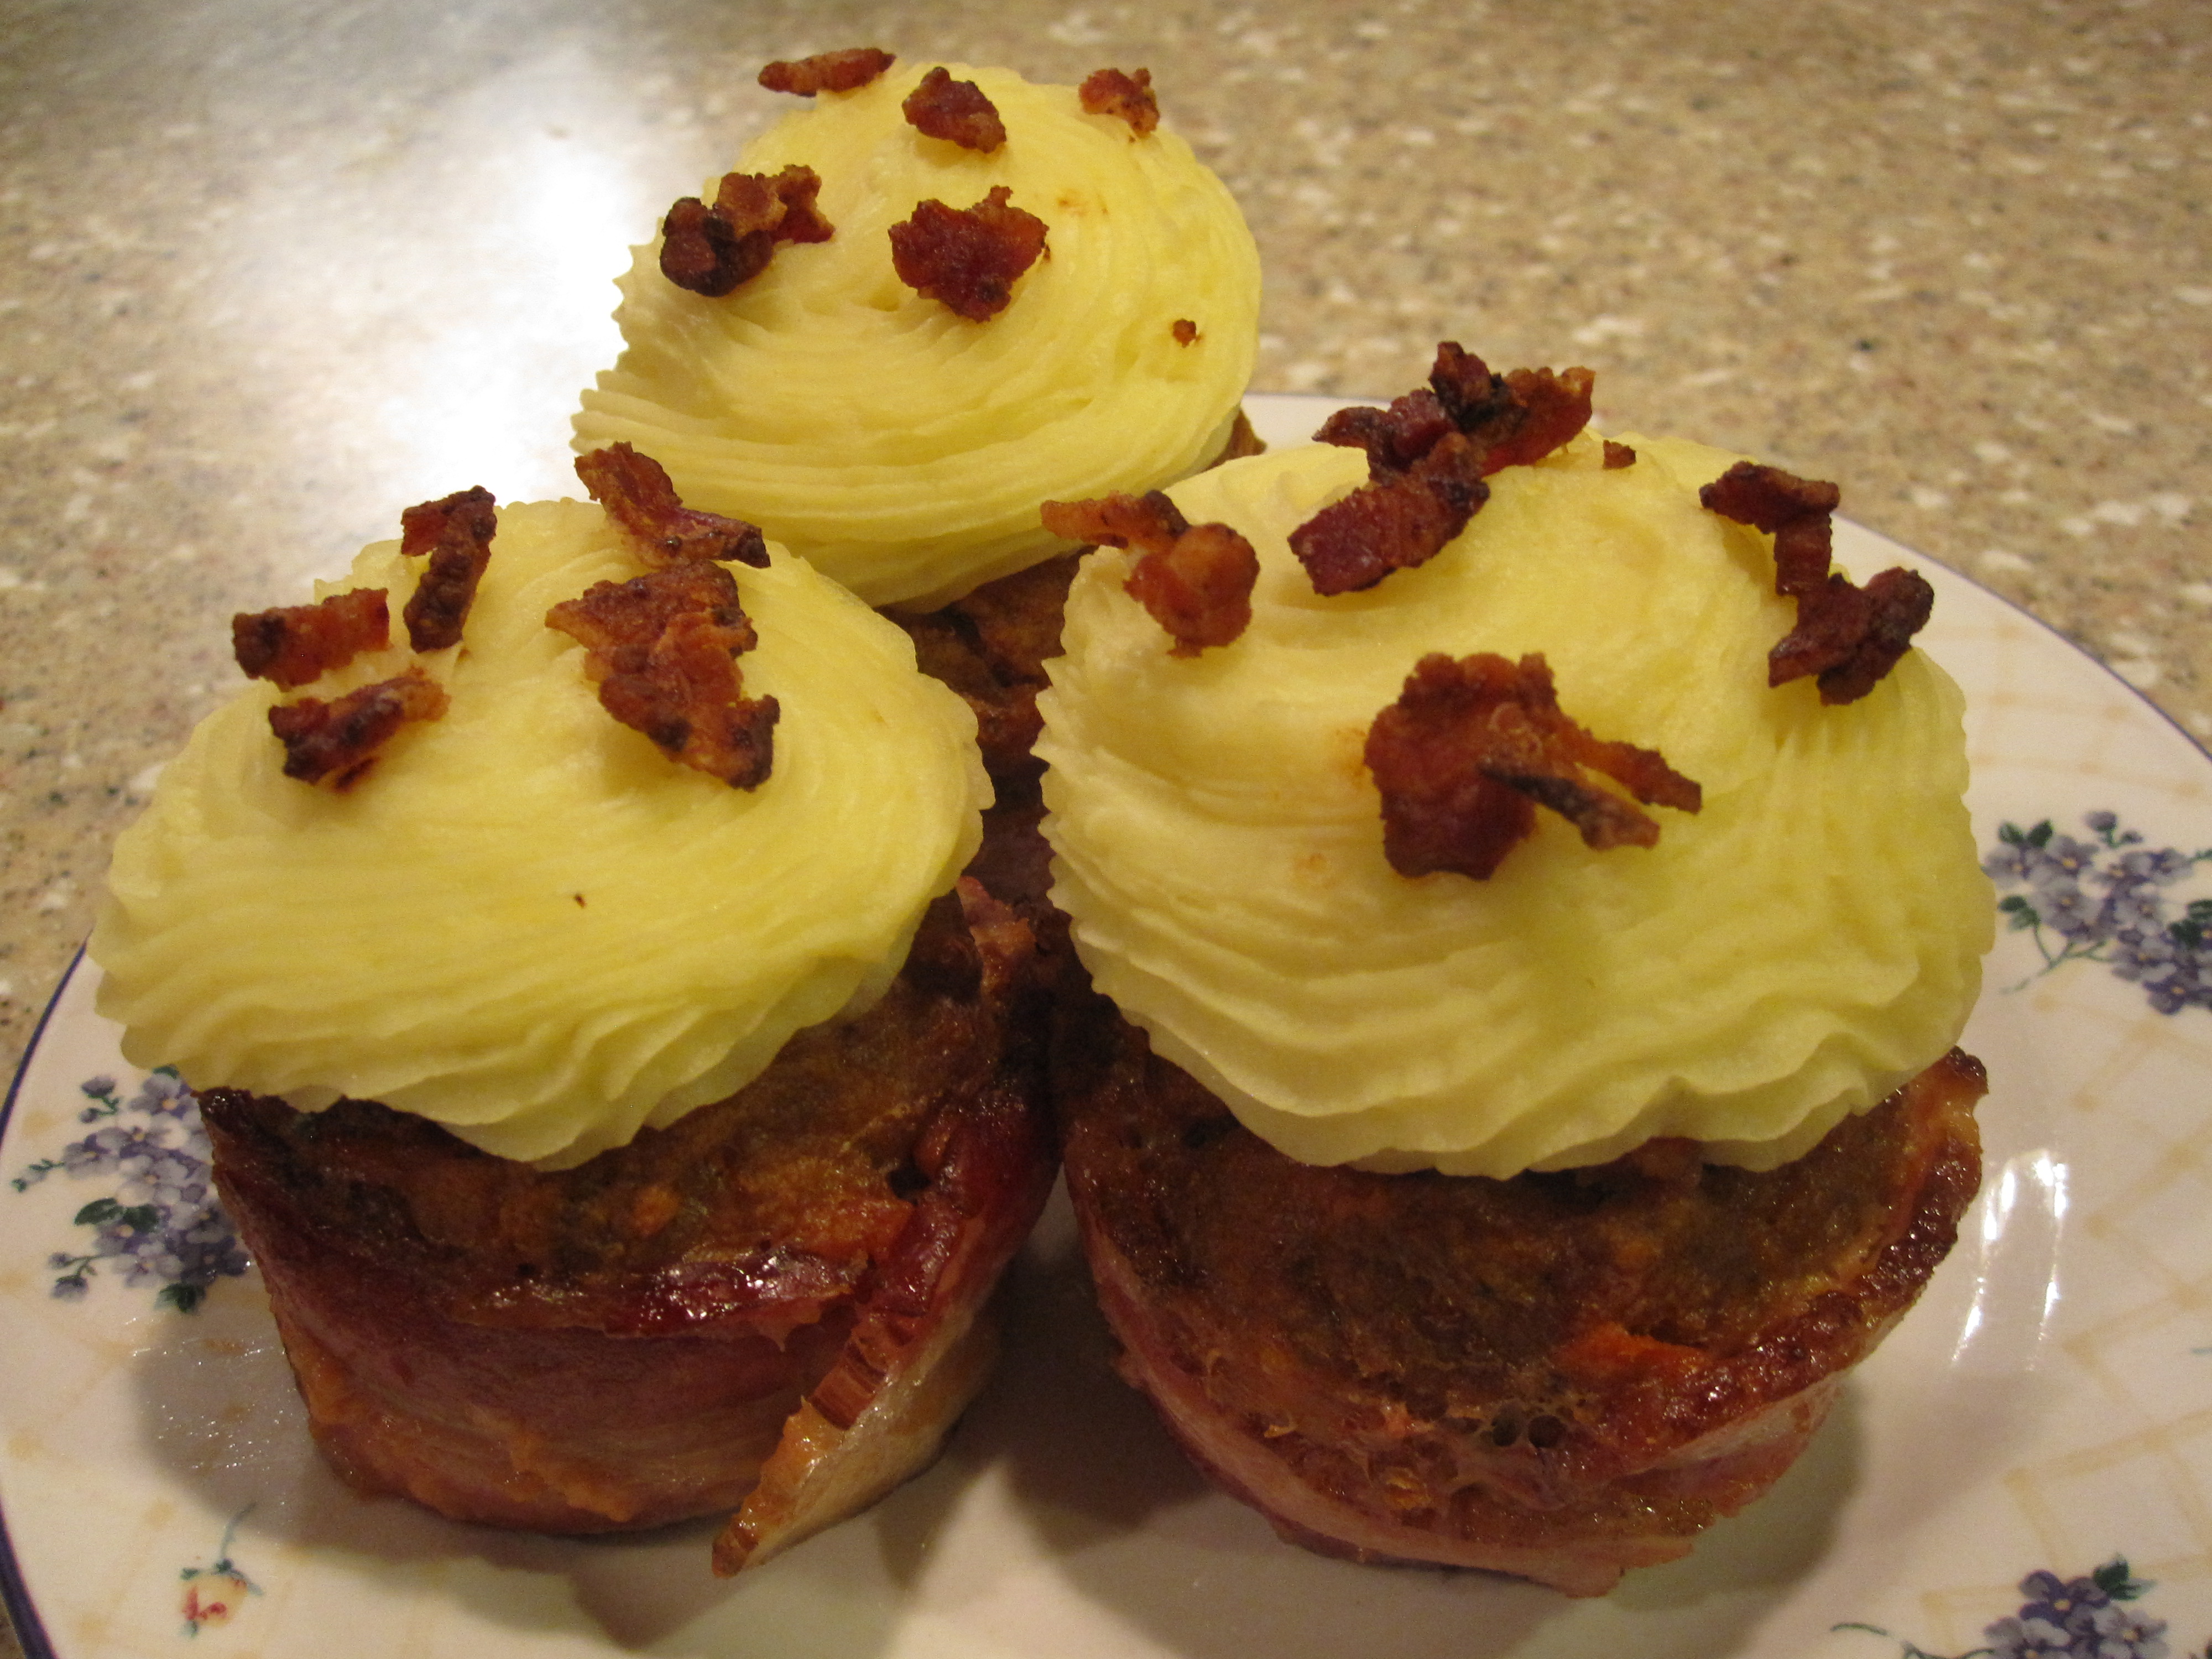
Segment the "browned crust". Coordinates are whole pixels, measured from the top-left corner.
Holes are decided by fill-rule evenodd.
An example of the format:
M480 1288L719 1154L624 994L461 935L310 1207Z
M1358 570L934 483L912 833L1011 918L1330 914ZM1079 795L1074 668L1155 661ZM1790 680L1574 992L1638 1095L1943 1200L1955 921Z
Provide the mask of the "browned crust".
M1068 554L986 584L954 603L927 613L884 612L914 641L919 669L959 694L975 714L982 757L1000 791L1035 777L1042 769L1031 753L1042 726L1035 699L1048 682L1042 665L1058 654L1066 597L1078 566L1078 556Z
M1836 1377L1860 1360L1916 1297L1950 1247L1980 1176L1972 1105L1986 1087L1980 1065L1955 1051L1871 1112L1847 1120L1802 1160L1763 1174L1658 1157L1503 1182L1296 1164L1240 1127L1212 1097L1096 1000L1062 1015L1053 1071L1070 1189L1130 1376L1152 1395L1179 1439L1298 1541L1362 1557L1444 1561L1522 1573L1578 1594L1601 1593L1625 1567L1683 1553L1696 1532L1764 1492L1815 1428Z
M974 1273L946 1277L948 1239L1026 1232L1051 1178L1026 929L978 889L933 906L905 970L878 1006L860 1019L803 1032L744 1091L573 1170L550 1173L482 1153L425 1121L356 1101L303 1116L276 1101L216 1089L203 1097L221 1194L261 1267L319 1443L356 1485L405 1494L453 1518L563 1533L629 1529L732 1508L750 1491L793 1411L847 1364L849 1337L932 1316L934 1292L982 1294Z

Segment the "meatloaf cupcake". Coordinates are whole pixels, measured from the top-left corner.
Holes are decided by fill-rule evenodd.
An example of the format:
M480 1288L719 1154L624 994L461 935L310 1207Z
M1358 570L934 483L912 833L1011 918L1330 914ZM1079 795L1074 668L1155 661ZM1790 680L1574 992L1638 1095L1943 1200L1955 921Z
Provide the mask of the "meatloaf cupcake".
M1427 389L1330 422L1321 446L1234 463L1156 495L1048 507L1062 528L1103 543L1074 583L1040 741L1056 899L1099 995L1063 1018L1054 1072L1071 1193L1124 1367L1196 1461L1294 1541L1337 1554L1489 1567L1596 1595L1628 1567L1680 1556L1698 1529L1764 1492L1807 1441L1839 1382L1919 1293L1978 1186L1979 1066L1952 1048L1974 1000L1994 915L1968 826L1960 692L1909 639L1927 612L1927 586L1902 570L1857 585L1828 567L1832 489L1690 443L1590 434L1587 373L1496 374L1448 344Z
M1146 74L1103 70L1079 88L1031 84L1005 70L892 60L887 52L856 51L769 67L763 83L815 99L745 147L732 172L677 205L620 283L623 355L585 395L574 427L580 450L625 440L661 459L690 504L744 517L872 604L926 611L1073 548L1038 526L1037 501L1156 488L1195 471L1231 447L1255 350L1260 276L1254 242L1231 197L1158 116Z
M1028 1009L1028 930L962 873L990 794L966 707L916 668L902 633L752 527L684 508L648 459L617 448L579 464L597 497L497 508L480 489L409 511L402 542L372 545L315 604L238 618L238 653L256 684L200 725L118 848L91 948L130 1057L176 1066L203 1097L222 1190L258 1262L319 1443L345 1475L461 1519L566 1533L626 1528L736 1510L716 1564L732 1571L867 1501L926 1462L981 1376L989 1346L981 1304L1040 1206L1052 1169Z

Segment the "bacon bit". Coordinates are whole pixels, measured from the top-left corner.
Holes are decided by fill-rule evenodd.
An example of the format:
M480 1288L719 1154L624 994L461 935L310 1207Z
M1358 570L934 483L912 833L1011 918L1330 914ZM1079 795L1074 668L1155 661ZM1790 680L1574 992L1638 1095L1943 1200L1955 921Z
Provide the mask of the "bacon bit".
M777 243L829 240L835 231L815 205L822 181L811 167L793 165L774 176L731 173L720 180L714 207L708 208L698 198L678 198L665 220L659 264L663 275L678 286L708 297L720 297L758 275L770 262Z
M460 643L463 627L489 554L497 524L494 496L480 486L405 509L402 515L401 554L410 556L428 554L428 564L403 611L412 648L418 653L446 648Z
M1090 74L1078 88L1081 105L1086 112L1121 117L1131 126L1133 139L1150 135L1158 125L1159 112L1148 69L1139 68L1132 76L1115 68L1103 68Z
M1603 441L1603 469L1607 470L1621 470L1634 465L1638 459L1637 451L1631 446L1608 439Z
M1434 392L1424 387L1395 399L1385 410L1356 405L1334 412L1315 434L1316 442L1364 449L1368 455L1371 478L1379 479L1388 474L1408 468L1456 428Z
M747 522L684 507L665 468L624 441L586 453L577 459L574 469L593 500L601 505L650 564L659 566L696 561L733 561L755 568L766 568L769 562L761 530Z
M946 69L939 65L929 70L901 105L907 121L927 136L949 141L975 152L991 153L1005 144L1007 134L996 108L975 82L953 80Z
M757 634L741 607L733 578L720 564L693 559L620 583L605 581L548 611L546 623L586 646L586 675L598 684L600 703L617 720L644 734L672 759L748 791L768 779L772 763L772 734L780 710L775 697L744 698L736 656L757 644Z
M1043 503L1041 514L1045 528L1057 535L1099 545L1145 550L1124 586L1173 637L1172 655L1194 657L1206 647L1228 645L1239 637L1251 618L1250 597L1261 568L1250 543L1224 523L1191 526L1166 495L1152 490L1140 498L1118 492L1097 500Z
M1451 430L1403 472L1387 472L1322 510L1291 533L1289 544L1305 568L1316 592L1325 596L1366 589L1394 571L1423 564L1460 533L1488 497L1489 489L1480 477L1480 453L1464 434Z
M1534 805L1545 805L1576 824L1588 847L1601 850L1620 845L1652 846L1659 838L1659 824L1620 797L1587 781L1583 769L1601 772L1626 787L1637 800L1696 813L1702 805L1700 786L1673 771L1657 751L1597 738L1560 711L1548 663L1540 653L1523 656L1517 665L1492 653L1458 659L1431 653L1417 663L1397 702L1380 712L1370 728L1364 757L1382 794L1386 856L1396 872L1410 878L1447 870L1486 880L1515 844L1533 831Z
M1369 457L1370 483L1327 508L1291 535L1291 547L1308 569L1317 592L1327 595L1370 587L1394 570L1421 565L1457 535L1488 497L1482 479L1508 465L1533 464L1570 440L1589 422L1594 375L1586 368L1518 370L1500 377L1454 342L1440 343L1428 386L1398 398L1385 410L1355 408L1335 412L1315 436L1319 441L1364 449Z
M241 671L249 678L265 678L288 691L310 683L328 670L342 667L362 651L384 649L390 641L387 597L384 589L358 589L336 594L314 605L277 608L233 616L234 653Z
M1180 343L1187 346L1195 342L1199 336L1199 330L1194 321L1188 319L1177 319L1171 325L1172 337Z
M925 296L938 299L963 317L979 323L1000 313L1010 303L1012 285L1045 251L1046 225L1033 215L1009 205L1011 188L1000 185L969 210L956 210L934 198L921 202L910 219L889 228L895 268L901 280Z
M1770 687L1813 674L1824 704L1844 704L1864 696L1900 659L1931 613L1934 593L1925 579L1899 566L1880 573L1863 589L1832 569L1832 515L1841 496L1833 483L1801 478L1779 469L1743 460L1699 492L1707 510L1771 534L1777 570L1776 592L1796 602L1796 625L1770 653Z
M769 91L810 96L823 92L849 92L867 85L884 73L896 61L894 55L874 47L836 50L796 60L780 60L769 63L758 73L758 84Z
M444 690L419 667L411 665L399 676L357 689L330 702L310 696L270 709L268 722L287 752L283 771L289 777L344 791L358 780L374 762L380 748L406 721L434 720L444 714L449 701Z

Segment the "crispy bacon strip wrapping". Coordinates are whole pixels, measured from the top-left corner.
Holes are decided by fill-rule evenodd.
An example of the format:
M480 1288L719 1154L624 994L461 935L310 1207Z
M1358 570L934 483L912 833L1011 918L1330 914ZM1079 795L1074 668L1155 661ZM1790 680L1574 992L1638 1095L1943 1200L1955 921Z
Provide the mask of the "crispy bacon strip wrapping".
M1160 117L1149 70L1142 67L1130 74L1111 67L1097 70L1086 77L1078 90L1081 106L1086 112L1121 117L1131 127L1133 139L1145 137L1157 129Z
M552 1172L482 1153L427 1120L357 1099L305 1116L276 1099L218 1087L202 1093L220 1194L254 1253L319 1447L353 1486L405 1495L457 1520L566 1534L627 1531L744 1508L716 1556L726 1568L762 1559L928 1461L975 1388L991 1347L988 1291L1042 1208L1058 1162L1045 1100L1034 939L1019 919L964 879L923 915L907 966L865 1013L802 1030L744 1089L573 1169Z
M1589 422L1594 375L1585 368L1516 370L1500 377L1453 341L1440 343L1428 385L1399 398L1384 410L1355 408L1337 411L1316 434L1317 441L1362 448L1369 457L1370 483L1327 507L1292 533L1289 542L1320 594L1329 595L1370 587L1393 571L1425 563L1460 532L1489 495L1484 478L1508 465L1533 464L1568 441Z
M1370 730L1364 757L1382 794L1386 855L1395 871L1410 878L1447 870L1485 880L1534 826L1534 806L1541 804L1571 821L1592 849L1656 844L1658 823L1621 797L1588 781L1584 770L1602 772L1641 801L1696 813L1702 805L1699 785L1674 771L1657 751L1596 738L1561 712L1549 666L1541 653L1523 656L1517 665L1492 653L1458 659L1432 653L1418 662L1398 701L1378 714Z
M823 92L848 92L864 87L880 76L896 62L895 55L872 46L836 50L796 60L780 60L769 63L758 73L758 84L769 91L810 96Z
M406 722L439 718L449 703L445 690L417 666L410 666L401 675L358 689L329 702L310 696L270 708L268 723L285 749L284 775L301 781L346 790L367 771L383 746Z
M489 557L497 524L493 495L480 486L403 511L401 552L407 556L429 556L427 568L403 611L412 648L420 653L459 645L465 618Z
M1171 654L1190 658L1207 647L1227 645L1240 636L1251 617L1250 597L1261 570L1256 553L1245 538L1224 523L1191 526L1165 494L1156 490L1139 497L1119 492L1092 501L1042 503L1042 522L1052 533L1096 545L1143 549L1143 554L1124 586L1174 639Z
M281 607L233 616L234 656L246 677L267 679L287 691L311 683L329 670L342 667L362 652L386 648L390 640L388 603L385 589L355 589L331 596L314 605Z
M741 607L734 580L720 563L696 560L667 566L623 583L603 582L549 611L545 623L586 647L586 673L599 684L599 701L617 720L646 735L671 758L743 789L754 789L769 775L778 705L775 697L744 698L736 656L757 643L757 635Z
M1680 1143L1586 1170L1498 1181L1300 1164L1267 1146L1099 999L1067 998L1056 1026L1052 1073L1070 1194L1121 1375L1151 1396L1170 1432L1202 1471L1297 1546L1360 1561L1425 1561L1517 1573L1580 1597L1609 1591L1625 1570L1686 1555L1700 1530L1765 1492L1806 1445L1855 1365L1893 1328L1951 1247L1981 1176L1974 1106L1987 1085L1981 1065L1955 1049L1870 1111L1846 1118L1808 1156L1767 1172L1704 1165Z
M707 297L722 297L766 269L779 242L824 242L835 231L816 206L821 180L810 167L793 165L772 176L732 172L720 179L713 208L696 198L679 198L665 217L659 264L664 275L674 284Z
M574 468L587 490L630 538L650 565L670 565L697 561L730 561L764 568L769 563L762 532L752 524L684 507L666 471L655 459L637 451L625 441L580 456Z
M1047 227L1040 218L1010 204L1011 188L1000 185L969 209L956 210L933 198L921 202L908 220L889 228L894 265L901 281L927 297L937 299L963 318L980 323L995 315L1010 303L1012 285L1046 252Z
M1824 704L1844 704L1866 696L1905 653L1931 613L1934 591L1919 574L1899 566L1877 574L1863 590L1832 568L1832 514L1839 503L1839 489L1832 483L1804 479L1774 467L1742 460L1700 491L1700 501L1711 512L1773 535L1777 592L1796 601L1796 626L1770 651L1770 687L1813 674Z
M922 133L982 154L995 151L1006 142L1006 131L995 106L975 82L954 80L942 65L931 69L903 101L901 108L907 121Z

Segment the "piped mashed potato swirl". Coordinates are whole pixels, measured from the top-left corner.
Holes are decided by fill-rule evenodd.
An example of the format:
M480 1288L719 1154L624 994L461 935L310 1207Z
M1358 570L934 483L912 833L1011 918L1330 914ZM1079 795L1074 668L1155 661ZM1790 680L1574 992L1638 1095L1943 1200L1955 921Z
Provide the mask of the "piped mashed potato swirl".
M916 61L852 94L825 94L746 146L736 170L774 174L787 165L810 166L822 179L818 206L836 230L823 243L780 245L767 270L726 296L705 299L660 275L656 243L642 246L620 285L623 353L586 392L574 425L580 450L625 440L662 461L687 504L749 520L869 601L929 609L1071 547L1040 530L1036 502L1155 488L1196 471L1224 448L1257 351L1257 251L1232 198L1182 139L1164 127L1139 139L1120 118L1084 113L1073 88L1029 83L1007 71L948 65L954 78L975 82L1000 112L1009 137L989 155L922 135L903 119L900 103L932 64ZM999 185L1048 226L1048 252L1017 282L1007 309L979 324L904 286L893 269L887 232L927 198L966 210ZM1187 345L1172 331L1184 319L1199 331Z
M1695 492L1735 458L1690 442L1631 438L1638 461L1610 471L1588 432L1549 459L1496 474L1490 502L1437 557L1361 593L1320 599L1285 544L1290 531L1366 478L1360 451L1317 446L1230 464L1169 491L1191 522L1227 521L1250 538L1262 562L1251 625L1236 643L1185 660L1122 586L1131 557L1104 550L1085 560L1042 707L1054 890L1097 988L1259 1134L1300 1161L1497 1176L1605 1161L1656 1135L1694 1137L1712 1160L1771 1168L1934 1061L1954 1042L1974 1001L1995 916L1962 798L1967 777L1959 689L1916 649L1861 702L1824 708L1810 679L1767 689L1766 651L1793 623L1765 537L1702 509ZM1600 737L1656 749L1705 790L1698 815L1657 808L1658 845L1594 852L1550 812L1489 879L1397 876L1383 858L1378 795L1361 759L1366 729L1423 653L1545 653L1566 713Z
M973 716L954 694L918 673L906 635L780 547L766 569L732 568L760 641L740 659L746 696L774 695L781 704L771 776L747 793L676 763L600 708L576 642L544 624L546 611L600 580L627 580L643 568L597 506L566 501L505 507L461 645L428 659L452 699L443 718L404 729L359 783L341 794L285 778L265 714L278 694L258 682L201 723L117 848L90 951L104 970L100 1011L123 1024L132 1063L174 1065L194 1087L236 1086L313 1109L347 1095L429 1117L489 1152L563 1168L732 1092L762 1071L795 1030L871 1004L898 970L921 914L973 855L989 789L975 750ZM396 620L422 565L386 542L363 550L348 579L318 588L386 587L400 643L307 688L322 697L398 672L409 656Z

